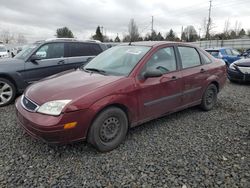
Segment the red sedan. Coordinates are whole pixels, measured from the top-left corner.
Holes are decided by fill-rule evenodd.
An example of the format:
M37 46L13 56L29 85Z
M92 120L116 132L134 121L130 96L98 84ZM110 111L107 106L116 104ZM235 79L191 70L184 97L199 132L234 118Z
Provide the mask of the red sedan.
M220 60L217 60L201 49L192 45L181 43L159 42L136 42L131 44L126 44L114 47L102 53L93 59L84 67L78 70L68 73L55 75L30 86L20 98L16 102L17 115L20 125L32 136L51 143L64 143L82 140L86 140L101 151L109 151L115 148L124 140L129 127L136 126L148 121L189 107L198 105L205 110L211 110L214 106L216 102L218 93L224 85L226 80L226 70L225 63Z

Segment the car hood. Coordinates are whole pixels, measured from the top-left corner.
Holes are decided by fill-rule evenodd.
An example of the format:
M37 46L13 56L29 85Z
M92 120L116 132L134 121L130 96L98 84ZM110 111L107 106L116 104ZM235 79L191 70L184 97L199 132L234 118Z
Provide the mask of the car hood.
M21 60L13 58L4 58L6 59L1 59L0 61L0 65L3 66L5 65L8 66L11 64L9 63L13 64L23 62L23 60Z
M0 55L4 55L8 54L8 52L0 52Z
M243 59L239 60L236 62L234 63L238 66L247 67L250 67L250 58L248 59Z
M72 72L64 74L60 73L58 74L31 85L25 92L25 96L40 105L44 104L46 102L56 100L64 100L69 99L73 101L85 96L93 92L98 88L103 87L106 85L116 81L123 77L117 76L107 76L95 73L88 73L81 70L77 70Z
M24 61L22 60L17 59L13 58L8 58L4 59L0 59L0 72L3 72L16 71L24 69Z

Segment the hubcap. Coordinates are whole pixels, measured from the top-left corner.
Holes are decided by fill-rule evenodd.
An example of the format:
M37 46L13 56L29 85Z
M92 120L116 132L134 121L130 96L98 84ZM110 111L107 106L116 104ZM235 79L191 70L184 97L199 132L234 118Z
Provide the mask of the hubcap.
M109 142L116 138L116 137L118 134L120 130L120 123L118 119L119 118L114 117L110 117L106 119L103 123L100 130L100 136L101 140L105 142Z
M0 82L0 105L7 104L5 103L9 102L12 97L13 93L13 91L10 85L5 82L1 81Z
M213 103L214 99L214 91L211 89L210 89L207 94L206 99L206 103L209 105Z

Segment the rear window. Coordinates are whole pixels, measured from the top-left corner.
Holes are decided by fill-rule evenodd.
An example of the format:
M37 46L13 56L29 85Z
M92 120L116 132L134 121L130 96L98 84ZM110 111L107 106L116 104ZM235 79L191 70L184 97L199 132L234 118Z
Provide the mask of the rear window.
M102 52L102 50L99 46L98 44L82 43L68 43L68 52L67 57L71 57L84 56L95 56Z
M219 51L207 51L208 53L215 57L218 57L219 55Z

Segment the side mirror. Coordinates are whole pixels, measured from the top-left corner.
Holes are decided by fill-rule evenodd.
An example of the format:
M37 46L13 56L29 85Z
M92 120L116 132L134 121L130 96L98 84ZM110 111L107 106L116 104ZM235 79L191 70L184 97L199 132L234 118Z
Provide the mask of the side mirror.
M148 71L144 72L143 76L145 79L155 77L161 77L163 75L161 71L157 70L146 70Z
M41 60L42 58L40 56L36 55L32 55L30 58L31 63L32 62L36 62L37 60Z

